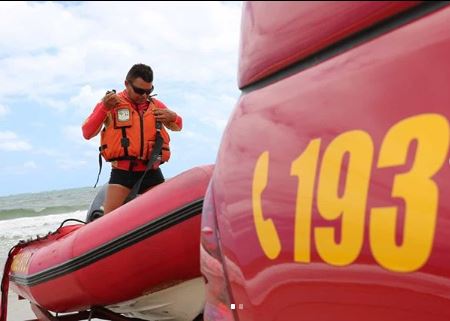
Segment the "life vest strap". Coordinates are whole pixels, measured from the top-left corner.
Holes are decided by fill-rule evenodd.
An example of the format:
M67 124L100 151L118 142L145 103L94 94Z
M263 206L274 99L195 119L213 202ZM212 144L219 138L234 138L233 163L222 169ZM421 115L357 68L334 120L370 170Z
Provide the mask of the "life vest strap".
M123 147L124 151L124 157L129 157L128 148L130 144L129 138L127 137L126 132L126 128L124 127L121 128L122 133L121 146Z
M137 196L141 186L144 178L147 173L153 166L160 156L163 144L163 139L160 132L162 126L161 122L157 121L156 124L156 130L157 128L155 143L153 147L152 152L149 158L146 169L139 179L134 185L123 203L125 204L133 199Z
M97 178L95 183L94 188L96 187L99 180L100 174L101 174L102 166L102 161L101 148L103 147L100 147L100 151L98 159L99 161L99 170Z

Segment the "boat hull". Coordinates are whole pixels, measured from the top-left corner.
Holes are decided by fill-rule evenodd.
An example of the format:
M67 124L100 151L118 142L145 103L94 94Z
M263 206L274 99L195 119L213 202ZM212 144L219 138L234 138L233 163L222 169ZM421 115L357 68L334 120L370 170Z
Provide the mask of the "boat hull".
M105 216L86 225L70 226L42 240L35 241L24 247L14 258L10 276L12 290L34 303L50 311L59 312L81 311L93 306L108 306L147 295L200 277L199 258L199 245L200 217L203 201L203 197L211 176L213 165L195 168L173 178Z

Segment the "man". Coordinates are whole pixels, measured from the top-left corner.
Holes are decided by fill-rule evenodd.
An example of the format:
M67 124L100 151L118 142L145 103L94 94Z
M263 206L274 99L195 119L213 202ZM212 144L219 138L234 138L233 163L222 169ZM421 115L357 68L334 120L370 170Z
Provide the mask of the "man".
M156 185L164 182L164 177L158 165L170 159L169 136L164 127L168 128L174 131L180 131L182 127L182 118L168 108L160 101L150 96L153 89L153 71L149 66L142 64L136 64L129 71L125 80L125 88L121 93L108 92L95 107L91 115L87 118L82 127L83 135L87 140L98 134L102 128L100 150L103 157L113 165L104 203L104 212L107 214L123 204L132 188L145 172L148 162L151 157L157 134L157 122L162 123L160 134L163 140L163 146L157 160L147 172L142 182L139 193L142 193Z

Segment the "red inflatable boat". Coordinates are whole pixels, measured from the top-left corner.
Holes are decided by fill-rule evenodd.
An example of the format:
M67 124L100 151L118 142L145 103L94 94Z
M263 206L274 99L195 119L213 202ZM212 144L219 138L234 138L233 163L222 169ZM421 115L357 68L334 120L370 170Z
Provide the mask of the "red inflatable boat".
M200 217L204 195L212 173L213 165L192 169L171 179L107 215L87 224L65 226L43 238L19 245L11 252L9 279L12 291L31 302L33 309L39 320L84 320L95 317L110 320L193 320L201 314L204 302L204 285L199 266ZM2 314L6 314L5 301L4 295L2 301ZM57 316L48 311L66 314ZM2 289L8 288L4 279Z

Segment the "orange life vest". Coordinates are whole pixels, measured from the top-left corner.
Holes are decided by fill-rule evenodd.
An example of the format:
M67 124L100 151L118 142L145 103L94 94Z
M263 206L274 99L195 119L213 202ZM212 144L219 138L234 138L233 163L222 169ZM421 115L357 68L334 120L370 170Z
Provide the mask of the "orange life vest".
M148 160L151 155L153 146L156 139L156 122L153 113L151 112L152 108L157 108L155 104L151 103L147 110L142 115L136 110L132 106L129 102L122 100L121 104L108 112L101 135L101 143L100 152L106 161L125 160L131 160L135 159ZM160 131L163 141L163 145L161 155L161 163L169 161L170 156L170 150L169 146L170 138L163 125Z

